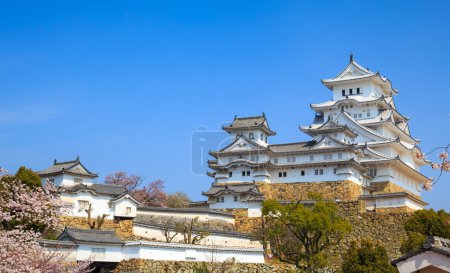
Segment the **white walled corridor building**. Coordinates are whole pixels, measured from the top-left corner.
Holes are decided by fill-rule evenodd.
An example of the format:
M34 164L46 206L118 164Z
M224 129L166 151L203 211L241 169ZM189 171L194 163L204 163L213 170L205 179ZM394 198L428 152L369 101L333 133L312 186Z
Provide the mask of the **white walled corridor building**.
M244 117L235 117L231 124L222 128L235 140L222 150L209 152L215 158L207 162L212 171L207 174L214 179L211 189L203 193L208 198L209 208L254 208L260 205L262 197L258 190L257 183L283 183L349 181L361 186L361 199L365 199L368 207L407 207L413 210L420 209L427 205L420 197L422 186L429 178L420 173L419 168L427 163L415 155L421 151L417 145L420 141L411 135L408 124L409 119L398 111L394 102L394 97L398 92L388 79L361 66L351 56L348 65L334 78L322 80L323 85L331 91L331 101L309 105L316 112L313 123L306 126L300 126L300 130L310 136L311 140L304 142L277 144L270 144L270 137L276 134L269 126L266 116ZM391 183L401 191L373 195L373 188L379 183Z

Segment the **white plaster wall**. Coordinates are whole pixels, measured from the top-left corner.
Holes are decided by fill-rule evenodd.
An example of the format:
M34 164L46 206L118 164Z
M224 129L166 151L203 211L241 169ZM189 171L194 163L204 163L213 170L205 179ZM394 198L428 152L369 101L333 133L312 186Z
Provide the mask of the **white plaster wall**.
M247 247L258 248L262 247L258 241L253 241L247 238L225 234L220 234L212 233L200 242L200 245L209 245L213 244L219 246ZM137 224L133 225L133 234L142 237L147 238L161 242L167 242L161 231L161 228L157 227L148 226ZM174 237L172 243L179 243L183 242L183 234L179 234Z
M76 176L69 175L66 174L55 176L43 178L41 180L44 185L46 181L52 179L54 179L54 184L57 186L71 186L75 184L74 179ZM92 184L93 182L94 181L90 178L78 177L77 178L83 179L83 184Z
M440 272L438 271L433 271L431 268L425 269L431 265L445 271L446 272L450 272L450 257L430 251L425 252L421 253L409 258L408 259L397 264L397 268L399 271L399 273L412 273L420 271L421 272L425 272L429 273L434 272Z
M132 245L123 247L126 249L126 259L139 258L157 260L167 260L184 261L189 260L191 261L222 262L228 259L234 258L236 262L245 263L264 263L263 250L255 252L247 252L239 250L223 250L214 246L207 248L188 248L183 246L180 248L176 247L170 248L149 245L137 246L130 246Z
M119 262L123 259L122 246L110 246L102 244L97 245L93 244L82 244L78 247L77 254L77 261L90 260L102 262ZM97 256L92 252L92 248L102 248L106 249L106 253L105 253L104 257Z
M167 216L169 215L174 217L175 218L183 218L192 219L198 217L199 221L218 221L230 223L234 224L234 216L230 215L231 216L212 214L201 212L183 212L169 211L171 212L163 211L153 211L141 210L137 209L137 215L163 216Z
M114 204L114 216L125 217L136 217L137 211L137 204L128 197L127 199L126 197L112 204ZM131 207L131 211L128 215L127 211L127 207Z
M70 211L70 215L75 216L83 217L87 217L87 213L79 207L79 200L87 201L92 204L92 209L91 216L96 217L99 215L108 214L107 219L113 219L114 215L114 211L110 205L110 201L111 197L103 196L94 196L88 192L79 192L75 194L71 194L63 193L61 195L61 200L67 202L73 206L72 210Z

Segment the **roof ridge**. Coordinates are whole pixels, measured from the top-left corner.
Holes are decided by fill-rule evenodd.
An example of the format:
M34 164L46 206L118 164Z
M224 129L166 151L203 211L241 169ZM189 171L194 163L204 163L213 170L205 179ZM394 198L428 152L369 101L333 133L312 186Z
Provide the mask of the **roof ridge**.
M100 233L111 233L115 234L115 231L113 230L104 230L90 229L86 229L71 227L67 227L66 225L65 230L69 231L69 230L89 232Z
M237 115L235 119L241 119L239 120L246 119L250 119L261 118L265 118L265 116L263 115L259 116L255 116L243 117L237 117Z
M286 146L296 144L300 144L314 142L314 140L309 140L311 141L296 142L286 143L276 144L272 144L268 145L268 147L275 146Z

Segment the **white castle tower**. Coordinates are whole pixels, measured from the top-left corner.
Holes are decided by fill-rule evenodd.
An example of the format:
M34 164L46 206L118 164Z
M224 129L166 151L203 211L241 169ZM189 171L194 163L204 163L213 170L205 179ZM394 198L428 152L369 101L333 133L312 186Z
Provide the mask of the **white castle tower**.
M368 209L379 208L405 207L412 210L421 209L427 204L421 200L420 193L422 186L429 178L420 173L419 167L427 163L415 156L420 150L417 146L419 140L412 137L409 130L408 119L397 111L393 97L398 94L388 79L361 66L350 56L349 64L334 78L321 81L332 93L332 100L310 106L317 113L312 125L299 127L302 131L312 137L311 141L281 144L269 144L268 137L276 134L268 125L265 115L255 117L237 118L228 126L222 128L233 136L234 142L219 151L209 152L215 159L207 162L213 171L207 174L215 179L211 189L203 193L207 197L210 208L254 208L259 206L264 197L258 190L258 185L262 183L285 183L350 181L359 187L359 199L364 199Z

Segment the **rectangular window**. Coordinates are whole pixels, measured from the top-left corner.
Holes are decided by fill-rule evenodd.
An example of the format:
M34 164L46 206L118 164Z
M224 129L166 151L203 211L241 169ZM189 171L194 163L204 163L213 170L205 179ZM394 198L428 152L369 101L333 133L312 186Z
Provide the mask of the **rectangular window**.
M323 175L323 169L316 169L315 171L315 175Z
M335 167L333 170L334 175L335 174L337 174L337 169Z
M106 255L106 248L92 248L91 253L92 251L93 256L98 259L104 259Z
M236 196L234 196L234 202L237 202L238 201L238 197Z
M252 155L251 157L251 161L253 161L258 162L259 160L259 156L257 155Z
M233 175L233 173L231 172L229 172L229 177L232 177Z
M216 203L219 203L220 202L220 198L218 196L216 199Z
M351 89L349 89L349 95L353 95L353 90Z
M282 177L282 172L279 172L278 176L281 177Z
M224 203L222 202L224 202L224 197L220 197L220 202Z
M233 158L231 156L229 159L229 162L232 162L233 160Z
M242 176L245 176L246 172L245 174L245 171L242 171Z
M324 160L331 160L332 158L332 154L324 154Z
M266 135L265 139L265 143L267 143L268 142L267 137Z
M303 169L301 172L301 176L305 176L305 171Z
M353 118L357 118L358 115L356 114L352 115L355 117Z
M290 162L295 162L296 160L296 158L294 157L288 157L287 160L288 164Z
M126 207L126 215L130 215L131 213L131 207Z
M362 118L362 114L360 112L358 115L359 118Z
M342 96L345 96L345 90L342 90Z
M342 153L338 153L338 159L342 159Z
M291 161L291 157L287 157L287 162L290 163Z
M78 204L79 208L85 210L89 208L89 201L83 200L78 200Z
M367 117L370 117L371 113L370 115L370 111L369 111L366 113Z
M48 181L53 184L54 184L55 179L54 181L54 179L49 179Z
M315 169L315 175L318 175L319 172L318 169Z
M314 161L314 156L312 154L310 157L310 161Z
M319 171L319 175L323 175L323 169L320 169Z
M357 88L357 94L361 94L360 89L361 88Z
M262 142L264 138L263 134L260 134L260 139Z
M247 171L247 176L250 176L250 171Z
M377 176L377 169L376 168L374 169L369 169L369 175L373 176L373 177Z
M83 181L83 179L81 178L74 178L74 182L77 183L82 183Z
M287 175L287 173L285 172L283 172L283 177L286 177Z
M278 158L274 158L274 163L278 164L276 163L278 163Z

